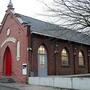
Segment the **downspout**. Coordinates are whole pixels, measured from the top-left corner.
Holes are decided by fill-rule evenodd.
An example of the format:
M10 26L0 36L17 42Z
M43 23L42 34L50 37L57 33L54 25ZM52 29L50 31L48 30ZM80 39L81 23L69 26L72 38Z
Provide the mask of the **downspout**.
M87 62L88 66L87 64L88 68L88 73L90 73L90 66L89 68L90 60L90 48L88 48L87 51L87 60L88 64Z
M27 69L27 80L28 80L28 76L29 78L31 76L31 72L32 60L32 43L31 34L30 25L27 25L27 32L28 44L27 50L28 56L28 60ZM28 82L28 81L27 81L27 82Z

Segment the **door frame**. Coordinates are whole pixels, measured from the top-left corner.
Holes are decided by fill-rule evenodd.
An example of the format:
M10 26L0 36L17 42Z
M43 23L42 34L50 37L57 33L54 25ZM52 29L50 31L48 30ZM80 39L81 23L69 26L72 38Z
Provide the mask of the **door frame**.
M3 57L3 74L4 76L12 76L12 55L11 55L11 51L10 48L7 46L4 53L4 57ZM7 59L8 61L6 61ZM9 61L10 63L8 63ZM8 70L9 68L10 70ZM9 66L9 67L8 66ZM8 68L7 67L8 67Z

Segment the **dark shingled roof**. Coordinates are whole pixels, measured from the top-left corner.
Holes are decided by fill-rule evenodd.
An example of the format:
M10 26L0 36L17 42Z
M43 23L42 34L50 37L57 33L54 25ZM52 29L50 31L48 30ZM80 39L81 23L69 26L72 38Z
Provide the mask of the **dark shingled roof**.
M80 32L79 32L72 30L66 28L60 27L57 25L46 22L39 20L26 16L19 14L15 14L18 19L21 23L26 23L30 25L31 27L32 34L33 33L42 35L56 38L70 41L84 44L89 45L90 45L90 36L82 33Z

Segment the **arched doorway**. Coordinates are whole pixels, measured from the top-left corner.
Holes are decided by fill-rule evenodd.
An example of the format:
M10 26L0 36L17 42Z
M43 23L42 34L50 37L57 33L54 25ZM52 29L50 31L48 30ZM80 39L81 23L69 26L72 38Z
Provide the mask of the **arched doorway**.
M4 54L3 67L3 72L5 76L11 76L12 74L12 61L11 52L9 47L7 47Z
M48 64L47 59L47 51L43 45L41 45L38 49L38 76L47 76L48 73L47 68L47 62Z

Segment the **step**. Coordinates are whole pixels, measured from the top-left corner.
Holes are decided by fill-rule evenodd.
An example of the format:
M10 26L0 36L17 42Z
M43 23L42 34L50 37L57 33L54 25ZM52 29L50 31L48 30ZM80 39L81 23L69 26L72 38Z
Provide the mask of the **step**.
M0 83L15 83L15 80L11 77L3 77L0 79Z

